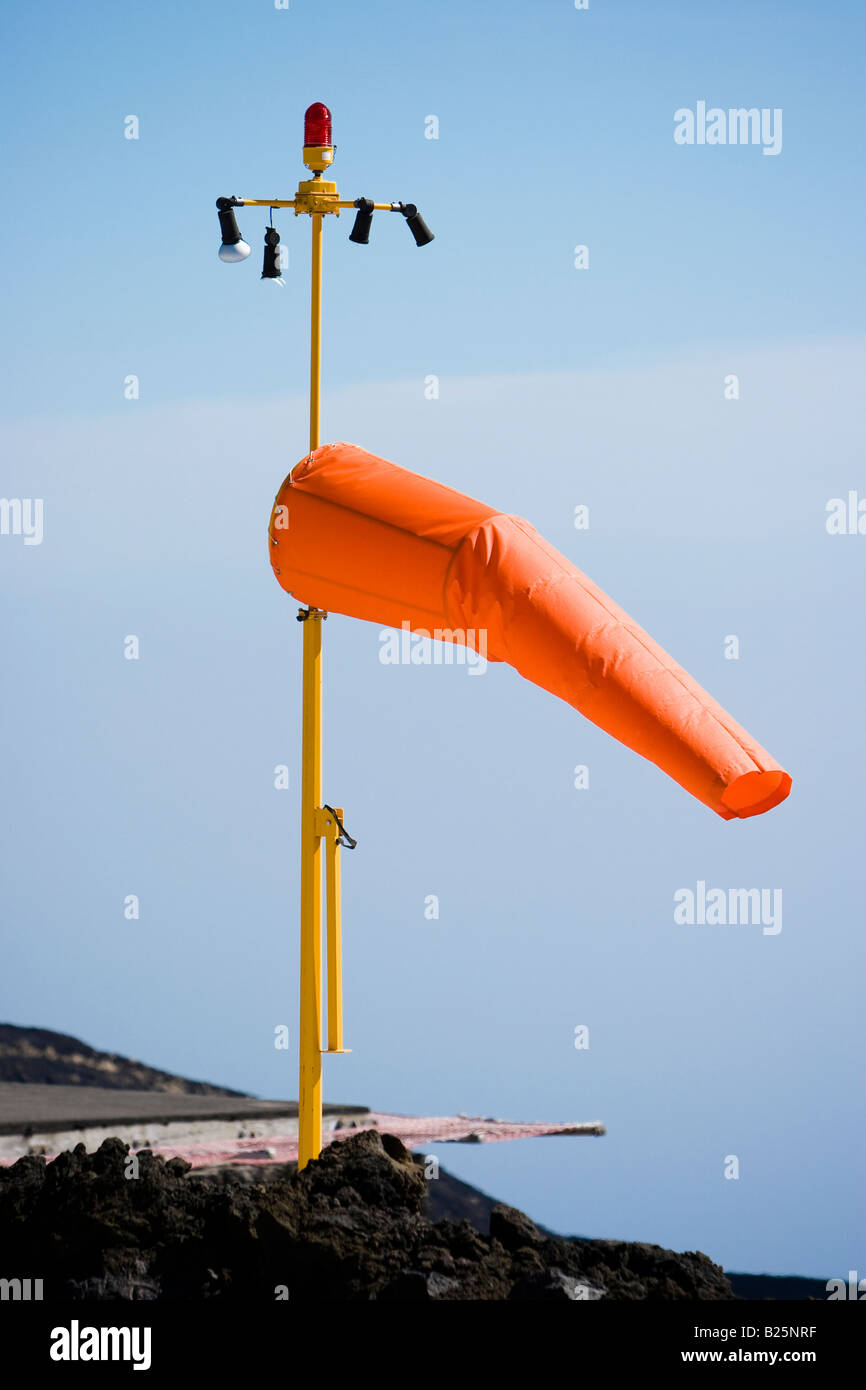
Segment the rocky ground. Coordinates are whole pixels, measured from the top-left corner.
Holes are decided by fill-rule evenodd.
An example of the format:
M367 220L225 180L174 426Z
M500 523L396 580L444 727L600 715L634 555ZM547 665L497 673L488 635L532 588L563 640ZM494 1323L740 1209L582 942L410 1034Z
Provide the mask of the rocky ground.
M280 1289L292 1300L431 1300L730 1299L734 1296L724 1272L701 1253L679 1253L640 1243L558 1238L538 1230L524 1213L496 1203L485 1235L466 1220L428 1220L425 1170L395 1137L367 1130L331 1146L301 1173L288 1172L261 1182L229 1174L192 1176L185 1161L139 1154L137 1177L126 1144L109 1138L91 1155L81 1145L51 1162L28 1156L0 1173L0 1243L5 1273L44 1279L45 1299L274 1299Z

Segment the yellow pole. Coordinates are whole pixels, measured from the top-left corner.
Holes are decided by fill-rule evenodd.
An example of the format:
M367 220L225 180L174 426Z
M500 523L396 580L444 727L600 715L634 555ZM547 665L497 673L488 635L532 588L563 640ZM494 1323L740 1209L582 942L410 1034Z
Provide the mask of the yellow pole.
M322 611L310 608L303 623L303 717L302 740L301 873L299 1072L299 1171L321 1153L322 1117L322 1049L321 843L317 821L321 798L321 754L322 688L321 683ZM312 214L310 417L310 452L319 446L321 340L321 282L322 214Z
M320 407L321 342L322 255L322 234L323 214L313 213L311 217L312 225L312 274L311 297L311 360L310 383L310 452L319 447Z
M322 995L321 896L321 841L317 832L317 811L321 798L321 613L313 608L303 623L303 719L302 742L301 883L299 1074L299 1170L321 1153L322 1107L321 1001Z
M328 1052L343 1052L342 991L340 846L338 842L339 832L337 825L331 820L328 826L326 845L326 917L328 1004ZM336 812L342 818L341 809Z

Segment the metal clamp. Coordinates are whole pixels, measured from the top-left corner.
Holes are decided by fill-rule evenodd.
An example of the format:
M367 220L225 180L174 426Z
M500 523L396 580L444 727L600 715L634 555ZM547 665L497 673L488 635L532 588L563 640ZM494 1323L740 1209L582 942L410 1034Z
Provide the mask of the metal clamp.
M322 809L332 815L338 828L338 834L335 841L336 845L342 845L349 849L354 849L357 844L357 840L352 837L346 830L338 813L331 805L324 804Z

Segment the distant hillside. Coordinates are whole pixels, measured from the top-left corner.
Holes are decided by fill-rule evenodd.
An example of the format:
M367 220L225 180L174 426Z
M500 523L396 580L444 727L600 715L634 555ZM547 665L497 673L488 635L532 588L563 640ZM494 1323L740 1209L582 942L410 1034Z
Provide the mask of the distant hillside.
M133 1090L204 1096L243 1096L243 1093L159 1071L132 1059L95 1050L79 1039L45 1029L0 1024L0 1081L36 1084L93 1086L110 1089Z
M498 1200L485 1192L466 1183L440 1168L437 1179L429 1181L423 1211L426 1218L434 1223L446 1219L458 1220L465 1219L479 1232L486 1234L489 1230L491 1213ZM545 1235L558 1235L536 1221L535 1227Z
M456 1178L440 1168L437 1178L428 1182L426 1199L423 1210L427 1219L434 1223L446 1219L458 1220L465 1219L479 1232L486 1233L489 1229L491 1212L498 1201L486 1193Z
M813 1299L827 1302L828 1295L826 1281L801 1276L776 1276L764 1274L744 1274L725 1271L735 1293L742 1298L752 1300L804 1300Z

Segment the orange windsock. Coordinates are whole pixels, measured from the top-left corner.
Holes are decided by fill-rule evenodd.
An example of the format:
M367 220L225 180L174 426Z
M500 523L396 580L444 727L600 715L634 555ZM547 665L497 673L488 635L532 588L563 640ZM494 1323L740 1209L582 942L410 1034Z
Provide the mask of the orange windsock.
M392 627L419 630L483 650L488 659L508 662L523 676L572 705L595 724L650 761L724 819L745 818L770 810L788 795L792 778L647 633L526 522L344 442L321 446L296 466L277 494L269 529L271 564L280 585L303 604Z

